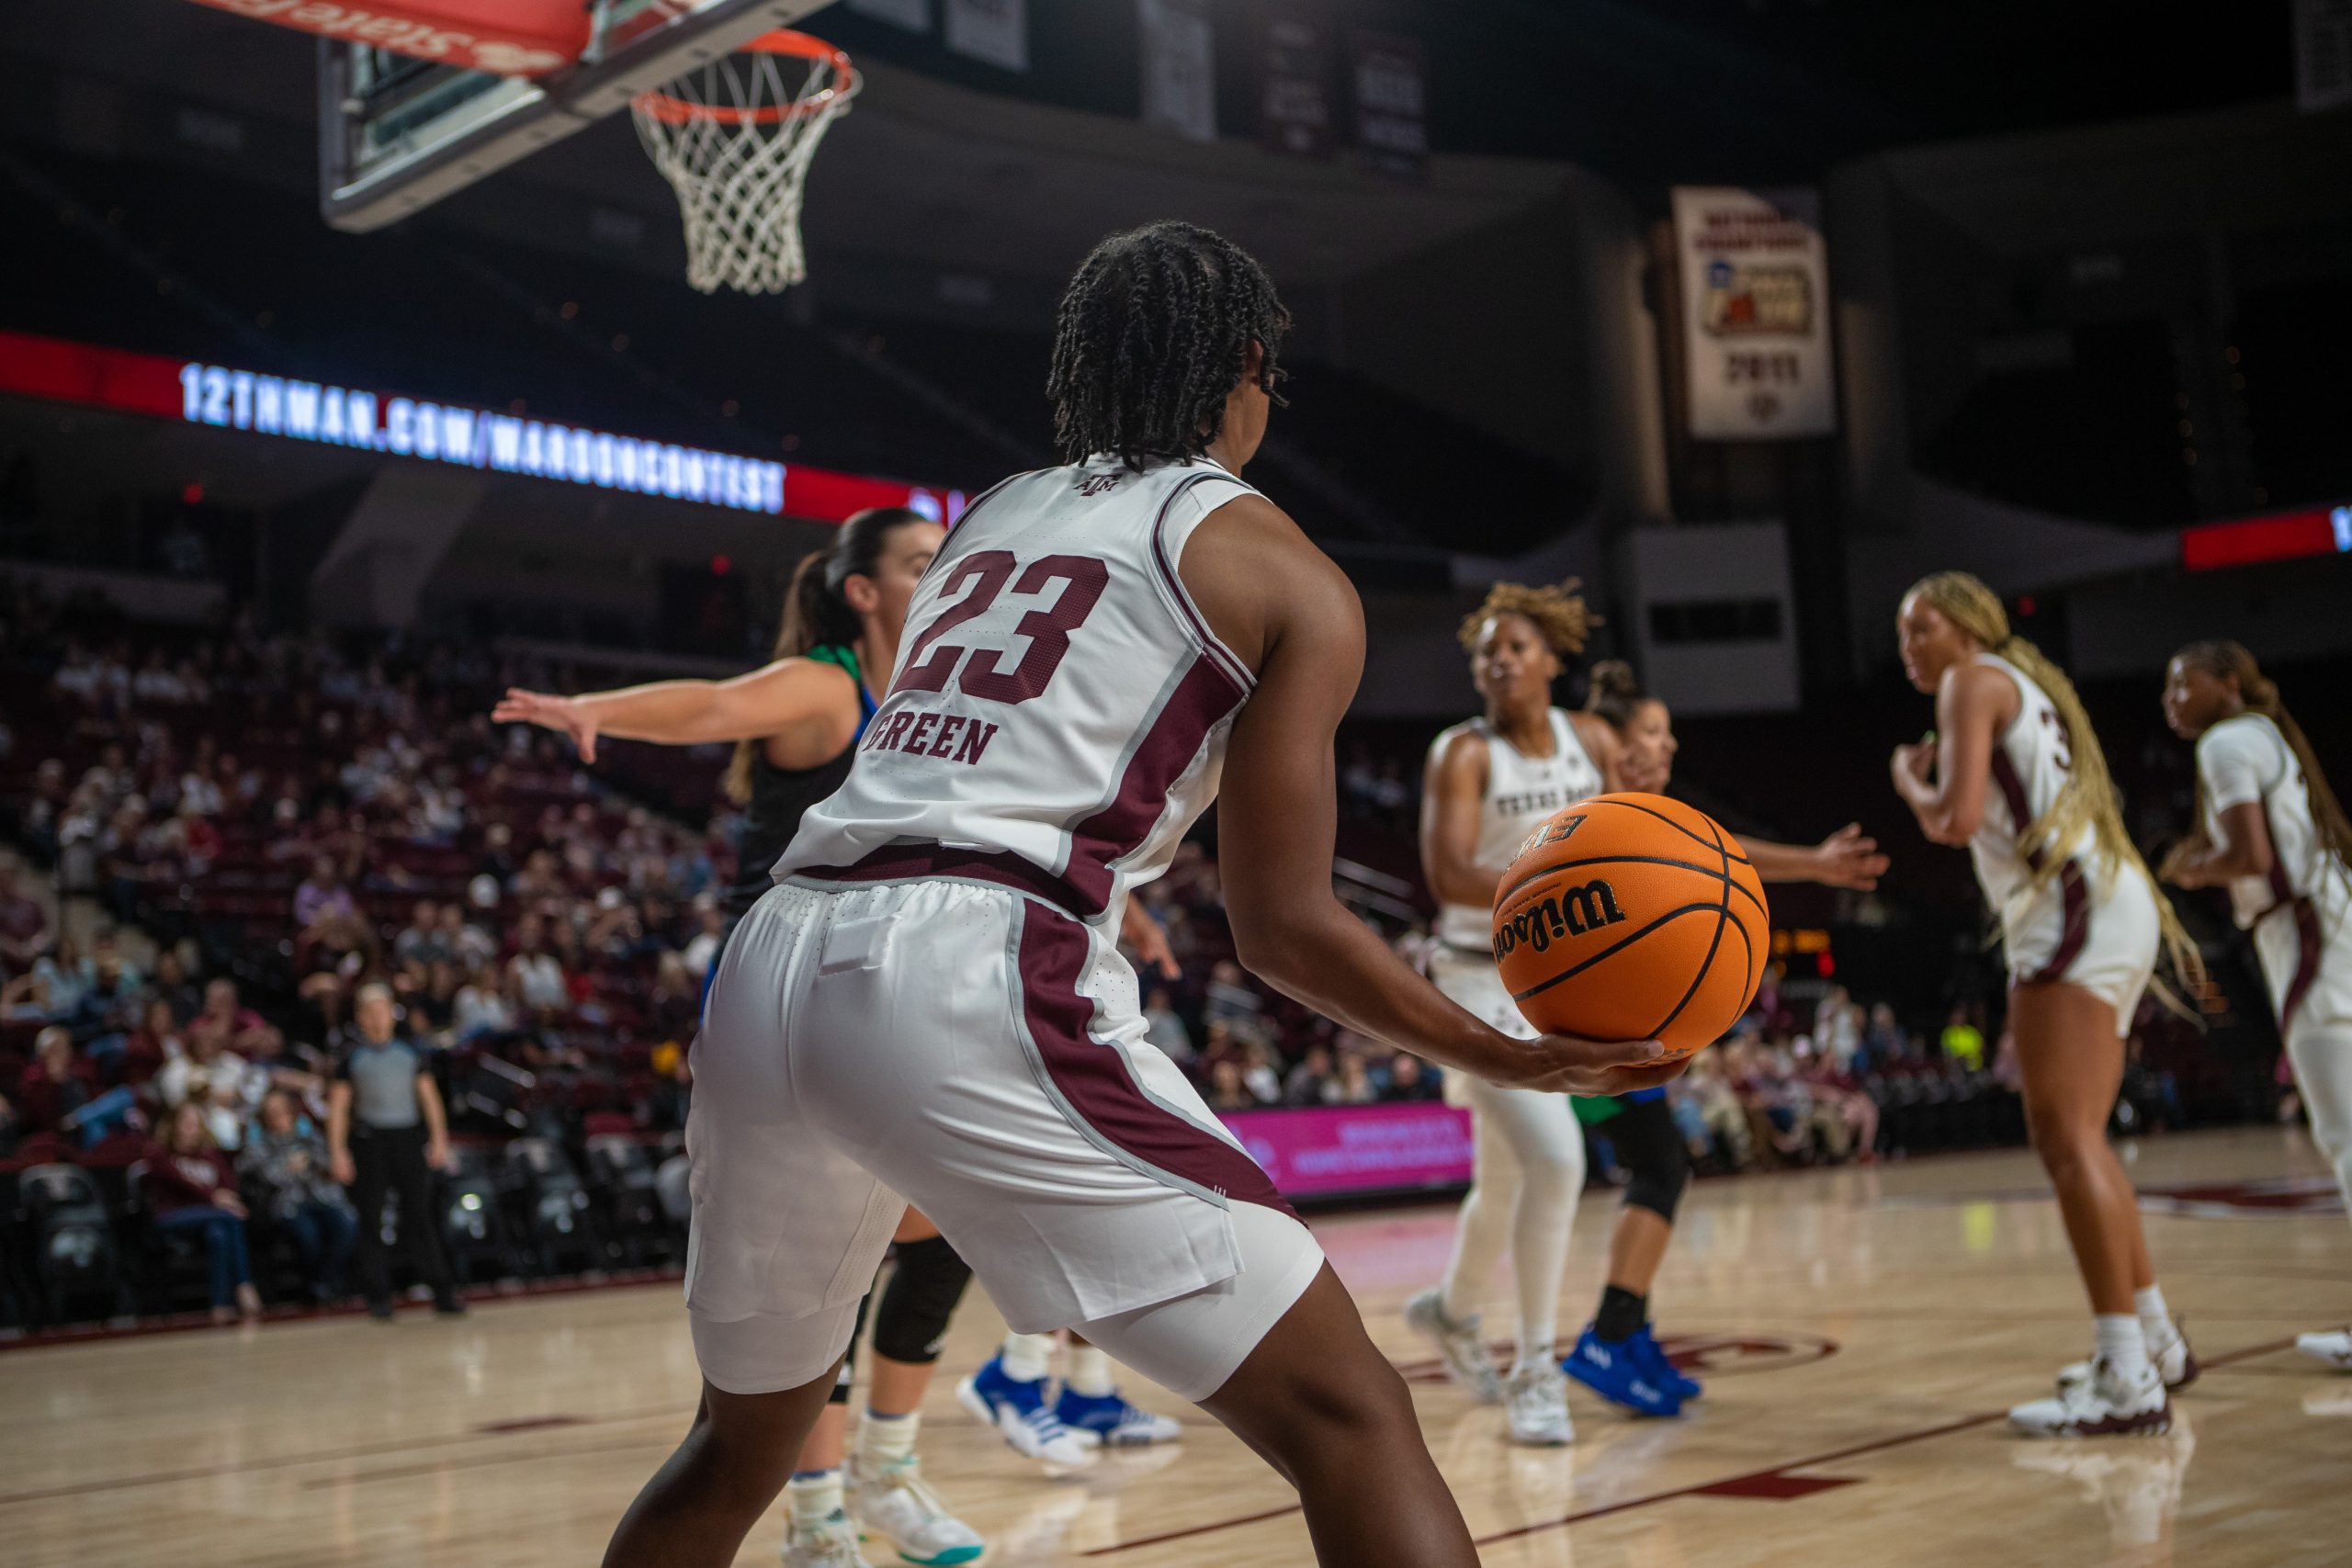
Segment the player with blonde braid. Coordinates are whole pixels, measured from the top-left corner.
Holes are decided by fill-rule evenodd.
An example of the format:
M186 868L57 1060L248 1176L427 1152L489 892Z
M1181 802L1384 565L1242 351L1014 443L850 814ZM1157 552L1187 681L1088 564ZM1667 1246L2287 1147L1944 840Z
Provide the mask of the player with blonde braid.
M2012 1409L2011 1425L2028 1436L2073 1437L2168 1430L2168 1389L2186 1385L2198 1369L2156 1284L2132 1185L2105 1136L2124 1066L2123 1039L2165 946L2193 989L2204 982L2198 955L2131 841L2098 739L2066 674L2011 628L1998 596L1971 574L1944 571L1919 581L1903 599L1897 623L1902 661L1914 686L1936 698L1937 729L1923 740L1897 748L1890 762L1893 784L1931 841L1969 848L1983 887L2000 921L2011 979L2009 1019L2018 1046L2029 1131L2052 1183L2096 1319L2093 1359L2061 1372L2057 1395Z

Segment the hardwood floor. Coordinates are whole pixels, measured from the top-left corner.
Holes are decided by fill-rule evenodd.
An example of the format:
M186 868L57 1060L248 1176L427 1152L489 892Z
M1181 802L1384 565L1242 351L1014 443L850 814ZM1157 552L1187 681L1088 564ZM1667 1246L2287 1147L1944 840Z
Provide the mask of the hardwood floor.
M1708 1394L1683 1420L1636 1423L1576 1393L1579 1441L1569 1450L1511 1450L1500 1440L1498 1414L1453 1393L1400 1321L1400 1303L1443 1264L1452 1210L1420 1205L1319 1219L1316 1227L1384 1347L1412 1379L1425 1431L1479 1539L1485 1562L1518 1568L1939 1567L2319 1568L2352 1562L2352 1382L2292 1354L2292 1336L2352 1317L2352 1234L2306 1141L2262 1129L2154 1139L2136 1147L2159 1271L2209 1369L2165 1438L2037 1445L2010 1438L1998 1417L2088 1346L2088 1325L2060 1224L2029 1156L2007 1154L1696 1184L1656 1298L1661 1330L1697 1359ZM697 1379L675 1284L492 1302L454 1324L411 1313L389 1328L352 1318L11 1349L0 1354L0 1561L14 1568L528 1565L594 1562L619 1511L684 1430ZM1182 1448L1107 1458L1079 1478L1049 1482L956 1407L949 1383L989 1354L1001 1324L976 1290L955 1324L922 1441L927 1476L990 1541L989 1564L1295 1564L1309 1559L1290 1493L1238 1444L1192 1410ZM1589 1314L1614 1198L1592 1196L1580 1212L1562 1322ZM744 1548L742 1563L774 1563L781 1511ZM1488 1320L1504 1332L1510 1311L1498 1279ZM1140 1403L1178 1410L1159 1390L1136 1387Z

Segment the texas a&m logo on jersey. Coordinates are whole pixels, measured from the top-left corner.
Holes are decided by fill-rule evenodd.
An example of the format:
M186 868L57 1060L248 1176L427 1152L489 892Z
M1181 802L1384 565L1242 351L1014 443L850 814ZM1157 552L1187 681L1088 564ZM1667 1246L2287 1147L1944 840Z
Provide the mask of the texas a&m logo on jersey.
M1088 497L1095 497L1109 492L1120 483L1125 475L1118 473L1084 475L1080 479L1077 487L1079 493Z

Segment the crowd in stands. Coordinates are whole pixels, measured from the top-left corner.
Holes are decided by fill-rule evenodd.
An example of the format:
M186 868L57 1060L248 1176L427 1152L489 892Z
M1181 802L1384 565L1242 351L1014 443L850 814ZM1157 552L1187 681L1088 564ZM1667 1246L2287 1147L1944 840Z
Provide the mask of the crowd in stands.
M692 1089L685 1048L725 927L717 895L735 871L726 813L693 829L628 802L545 732L489 723L490 696L508 682L564 685L564 672L502 668L481 651L452 645L266 632L243 620L200 632L130 627L94 603L61 604L0 578L0 677L13 695L0 736L0 823L53 903L0 852L0 1162L16 1170L59 1159L120 1171L156 1242L177 1234L203 1254L206 1295L217 1316L257 1310L257 1280L278 1298L341 1299L362 1224L326 1147L329 1086L357 1040L352 1013L363 986L387 984L447 1105L458 1168L485 1171L509 1139L533 1140L532 1172L598 1138L636 1140L657 1159L674 1154ZM1702 1170L1736 1170L2018 1138L2014 1065L1964 1009L1933 1040L1831 986L1785 984L1777 967L1734 1037L1702 1056L1670 1091L1675 1117ZM1259 984L1236 963L1212 852L1193 841L1140 897L1167 931L1176 973L1145 977L1148 1036L1193 1076L1217 1111L1438 1100L1442 1073L1321 1018ZM1401 767L1363 755L1346 769L1354 820L1409 840L1413 790ZM1429 939L1392 901L1361 909L1415 960ZM2156 1120L2179 1120L2177 1090L2143 1070L2135 1099ZM253 1231L288 1265L273 1283ZM716 778L713 759L671 754ZM1611 1169L1602 1126L1594 1169Z

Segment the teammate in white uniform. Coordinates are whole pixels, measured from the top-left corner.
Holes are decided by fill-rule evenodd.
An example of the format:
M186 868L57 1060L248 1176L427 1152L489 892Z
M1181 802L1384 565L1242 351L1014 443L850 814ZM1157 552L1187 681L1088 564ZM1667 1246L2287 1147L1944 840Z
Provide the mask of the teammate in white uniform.
M1446 995L1507 1034L1532 1035L1494 963L1491 908L1497 886L1520 845L1553 814L1573 802L1614 787L1615 736L1603 721L1551 705L1552 684L1585 643L1589 616L1573 581L1559 588L1497 583L1459 630L1486 713L1439 735L1426 762L1420 846L1425 875L1440 904L1430 976ZM1453 1377L1482 1400L1501 1399L1511 1440L1535 1446L1573 1440L1564 1377L1554 1357L1557 1308L1573 1220L1587 1172L1584 1139L1567 1098L1448 1075L1447 1099L1475 1112L1473 1185L1463 1201L1453 1251L1442 1283L1408 1300L1406 1322L1436 1344ZM1487 1354L1477 1305L1508 1247L1519 1309L1516 1360L1509 1377L1498 1378Z
M1286 317L1262 269L1228 242L1184 224L1160 224L1105 240L1063 298L1049 390L1069 466L1015 477L973 503L917 590L899 673L840 792L808 814L770 891L728 942L695 1049L688 1307L706 1387L693 1430L621 1521L608 1564L726 1564L782 1484L851 1336L854 1311L908 1201L933 1218L1020 1331L1081 1325L1087 1338L1221 1418L1297 1487L1319 1562L1470 1566L1476 1548L1423 1443L1409 1398L1304 1226L1144 1031L1132 973L1113 944L1128 889L1159 872L1222 782L1221 867L1240 957L1274 986L1354 1030L1486 1078L1577 1092L1623 1092L1672 1077L1655 1043L1513 1039L1446 1000L1337 901L1329 878L1336 816L1332 739L1362 670L1362 613L1345 579L1282 513L1235 477L1262 438Z
M2009 1020L2017 1043L2027 1118L2035 1147L2051 1177L2095 1314L2096 1352L2088 1367L2062 1373L2059 1395L2013 1408L2012 1427L2033 1437L2165 1431L2171 1422L2166 1389L2186 1384L2197 1369L2156 1285L2132 1186L2104 1135L2123 1072L2122 1040L2164 945L2191 981L2202 981L2195 953L2130 840L2099 743L2065 674L2010 627L1998 596L1973 575L1945 571L1922 580L1904 598L1897 619L1902 661L1914 686L1936 696L1937 733L1894 750L1892 782L1931 841L1968 847L2003 932L2011 980Z
M2237 924L2251 933L2316 1144L2328 1159L2348 1208L2352 1210L2352 829L2301 731L2247 649L2232 640L2190 643L2170 660L2163 702L2170 728L2196 744L2199 814L2191 835L2162 864L2165 879L2186 888L2226 886ZM2298 1348L2340 1371L2352 1371L2352 1330L2301 1335Z

